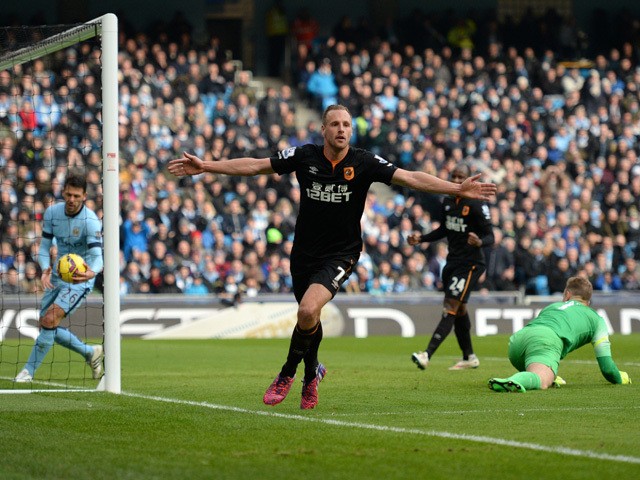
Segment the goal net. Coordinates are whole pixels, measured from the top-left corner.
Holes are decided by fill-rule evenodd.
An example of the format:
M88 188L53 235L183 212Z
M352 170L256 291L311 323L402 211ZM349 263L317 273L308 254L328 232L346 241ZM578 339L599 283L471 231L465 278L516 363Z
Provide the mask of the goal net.
M119 275L118 122L117 18L111 13L83 24L28 27L0 27L0 392L5 393L63 390L105 390L120 393ZM63 186L66 176L71 172L82 175L87 181L86 206L95 212L102 223L104 269L97 277L95 286L72 314L64 318L55 334L53 347L41 349L39 322L41 309L46 308L49 296L42 286L39 247L43 240L44 211L63 201ZM69 222L67 248L72 250L83 232L83 223ZM96 357L101 347L104 352L104 375L97 379L91 360ZM53 241L50 252L51 264L54 268L57 248L62 245ZM66 289L68 306L77 304L77 294Z

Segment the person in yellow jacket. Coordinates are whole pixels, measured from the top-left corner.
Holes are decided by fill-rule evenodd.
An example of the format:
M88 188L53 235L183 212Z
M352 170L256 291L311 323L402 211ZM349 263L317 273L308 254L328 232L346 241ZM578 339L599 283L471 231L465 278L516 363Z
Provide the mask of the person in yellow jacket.
M476 32L477 28L475 22L469 19L460 19L449 31L447 34L447 40L450 46L459 48L460 49L469 49L473 50L474 47L473 36Z
M267 11L265 27L268 45L268 76L277 77L281 75L281 70L286 48L286 43L289 32L289 24L282 0L276 0L271 8Z

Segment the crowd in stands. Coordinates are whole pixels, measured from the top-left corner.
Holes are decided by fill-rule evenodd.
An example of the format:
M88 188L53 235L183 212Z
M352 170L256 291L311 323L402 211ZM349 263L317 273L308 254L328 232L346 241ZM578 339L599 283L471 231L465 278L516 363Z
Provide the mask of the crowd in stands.
M455 164L465 162L499 188L490 206L497 244L486 249L487 269L479 288L490 291L516 290L541 295L561 292L569 275L587 275L597 291L640 290L640 54L637 29L629 22L628 36L587 60L577 61L584 47L582 36L571 20L547 15L531 25L451 19L446 30L415 14L400 27L389 24L375 32L363 18L355 27L344 17L326 38L299 28L306 36L295 45L293 86L268 87L262 95L252 80L252 73L223 55L217 38L204 46L194 44L183 22L180 29L158 29L154 34L121 32L119 50L119 110L121 241L121 294L182 293L187 295L283 293L291 290L289 256L301 192L294 177L273 175L244 178L207 174L178 180L166 171L167 162L189 150L204 159L218 161L239 156L266 157L290 146L323 142L316 120L300 128L295 115L301 100L319 112L332 102L347 105L354 117L354 145L368 149L406 169L421 170L446 179ZM38 288L37 246L43 210L61 198L61 185L67 168L84 168L90 184L88 206L102 212L99 49L88 43L59 52L54 61L39 60L0 74L0 264L3 293L35 292ZM347 292L387 293L437 291L447 252L446 242L412 248L405 240L412 231L428 232L439 225L438 196L399 190L385 200L370 191L362 221L364 248L358 266L344 287ZM166 33L180 31L176 39Z

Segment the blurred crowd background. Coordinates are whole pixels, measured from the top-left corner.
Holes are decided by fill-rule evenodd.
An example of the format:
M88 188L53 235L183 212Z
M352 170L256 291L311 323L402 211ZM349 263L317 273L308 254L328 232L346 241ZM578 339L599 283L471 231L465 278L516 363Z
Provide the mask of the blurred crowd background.
M349 107L354 119L353 146L366 148L403 168L424 171L446 179L456 163L464 162L499 189L490 206L497 244L486 249L487 271L478 287L485 291L520 291L531 296L559 293L570 275L586 275L598 291L640 290L640 17L620 16L618 29L588 38L573 19L549 10L543 15L526 15L521 22L499 21L493 16L443 17L416 10L409 16L377 27L364 18L339 17L327 36L305 8L289 20L276 2L267 17L270 75L286 80L264 83L229 54L214 35L205 44L194 40L190 23L178 12L166 23L136 32L120 17L119 57L119 114L121 235L121 294L160 293L232 296L291 291L289 259L300 192L294 176L225 177L208 174L179 180L167 172L167 162L187 151L214 162L241 156L269 157L282 148L321 142L319 115L328 104L339 103ZM44 208L61 199L61 185L68 168L85 169L90 186L87 204L101 215L100 51L88 42L0 74L0 265L2 293L35 293L41 288L36 257ZM364 249L355 272L343 287L348 293L375 293L439 291L447 251L446 242L411 247L405 241L410 232L436 229L440 221L439 197L399 189L371 190L362 220ZM292 42L291 58L283 59L282 42Z

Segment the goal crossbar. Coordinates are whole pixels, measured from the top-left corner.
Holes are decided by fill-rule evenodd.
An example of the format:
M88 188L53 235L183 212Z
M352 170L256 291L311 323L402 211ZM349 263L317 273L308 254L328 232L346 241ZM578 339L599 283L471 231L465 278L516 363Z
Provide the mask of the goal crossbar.
M34 45L22 48L12 52L8 52L0 57L0 70L4 70L30 61L38 58L42 56L54 53L72 46L80 42L99 36L102 30L102 23L99 19L92 21L46 38Z

